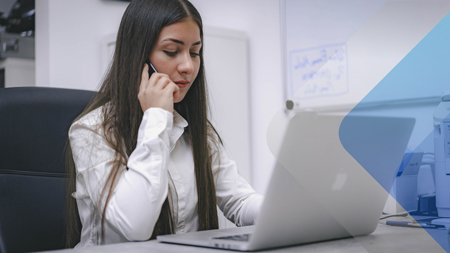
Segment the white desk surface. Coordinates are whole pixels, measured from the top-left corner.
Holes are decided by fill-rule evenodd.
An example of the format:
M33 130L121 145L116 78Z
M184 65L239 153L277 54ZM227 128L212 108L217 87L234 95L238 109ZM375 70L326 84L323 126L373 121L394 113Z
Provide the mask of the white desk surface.
M331 253L377 252L392 252L399 253L406 252L410 253L437 252L446 252L427 232L440 237L444 241L449 242L449 233L445 230L416 228L406 227L398 227L379 224L375 232L369 235L353 238L349 238L294 246L276 249L259 251L257 252L274 252L278 253L285 252L304 252ZM161 243L156 240L143 242L134 242L108 245L91 247L80 249L71 249L52 251L48 251L54 253L97 253L132 252L136 253L145 252L160 252L164 253L181 252L190 252L194 253L211 252L236 252L218 249L195 247Z

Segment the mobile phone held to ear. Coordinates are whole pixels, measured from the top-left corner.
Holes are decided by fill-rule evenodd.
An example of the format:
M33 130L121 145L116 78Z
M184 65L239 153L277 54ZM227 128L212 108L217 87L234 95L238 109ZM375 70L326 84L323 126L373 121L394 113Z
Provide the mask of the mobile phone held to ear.
M154 73L158 73L154 67L151 63L149 59L147 59L145 63L147 63L149 66L149 77Z

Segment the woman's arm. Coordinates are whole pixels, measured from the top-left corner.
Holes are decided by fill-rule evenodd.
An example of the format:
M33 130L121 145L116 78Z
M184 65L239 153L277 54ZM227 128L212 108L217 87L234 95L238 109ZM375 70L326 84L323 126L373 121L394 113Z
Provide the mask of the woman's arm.
M165 110L157 108L151 108L145 111L139 130L136 149L131 153L127 163L128 171L123 164L122 173L119 172L117 184L109 201L105 215L105 220L126 238L131 241L138 240L146 240L150 238L159 215L162 205L167 197L168 185L167 165L169 160L169 135L172 129L173 115ZM89 114L81 120L73 124L69 132L69 136L77 172L77 191L76 195L90 198L100 214L102 215L107 193L105 193L100 204L100 197L107 178L113 166L115 152L107 143L103 136L98 117L93 117Z
M264 198L262 195L257 194L254 190L240 175L235 162L229 159L224 150L223 146L219 145L219 151L214 153L212 167L215 180L216 193L218 206L223 212L225 217L239 226L253 225L260 211L260 208Z

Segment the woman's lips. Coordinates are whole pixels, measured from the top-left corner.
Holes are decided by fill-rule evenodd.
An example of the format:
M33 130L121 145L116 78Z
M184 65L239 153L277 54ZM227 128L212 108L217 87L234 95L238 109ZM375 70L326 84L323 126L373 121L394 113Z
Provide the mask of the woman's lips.
M180 88L184 88L188 86L189 85L189 81L176 81L175 84Z

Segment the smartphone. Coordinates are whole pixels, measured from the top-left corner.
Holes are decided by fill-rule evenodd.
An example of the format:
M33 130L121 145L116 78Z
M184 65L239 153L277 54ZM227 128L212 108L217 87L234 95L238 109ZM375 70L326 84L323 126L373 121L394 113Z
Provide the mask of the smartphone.
M149 66L149 78L153 73L157 73L156 69L154 67L149 60L148 58L145 63L147 63Z

